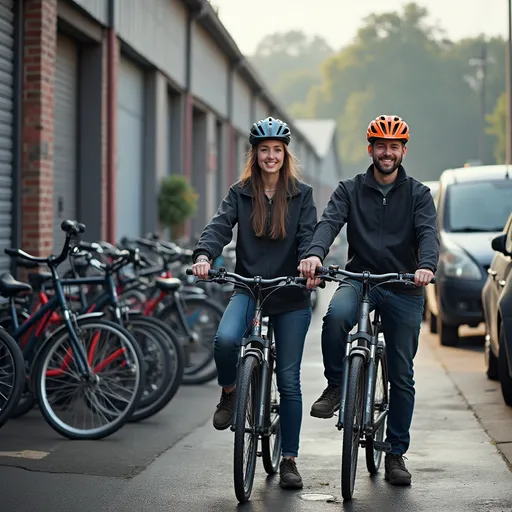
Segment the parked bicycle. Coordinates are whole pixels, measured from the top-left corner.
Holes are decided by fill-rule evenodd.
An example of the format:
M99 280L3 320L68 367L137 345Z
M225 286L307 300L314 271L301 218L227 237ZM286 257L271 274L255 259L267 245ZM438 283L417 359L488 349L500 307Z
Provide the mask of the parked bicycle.
M19 400L23 391L25 380L25 373L23 355L20 349L13 338L8 334L6 330L0 327L0 428L6 423L11 416L12 412ZM16 293L16 283L10 274L5 273L0 276L0 295L7 297L12 293Z
M250 334L242 339L238 359L236 384L237 394L231 429L234 433L234 483L235 493L239 502L247 502L251 496L255 473L257 456L261 456L266 473L270 475L276 473L279 467L281 452L281 438L279 406L275 366L276 356L272 325L269 321L266 335L262 335L263 313L263 305L266 299L262 297L263 291L268 292L268 296L284 286L298 286L306 282L305 278L291 277L279 277L271 279L264 279L260 277L249 278L221 269L209 271L210 281L222 285L230 283L245 287L255 299ZM258 452L258 442L261 441L261 452ZM186 274L192 275L191 269L187 269Z
M120 429L131 416L139 401L144 380L143 355L134 338L126 329L103 318L103 313L89 313L76 316L69 307L57 269L67 258L71 247L77 237L86 230L84 225L72 220L62 221L61 228L66 234L61 254L57 256L37 257L18 249L5 249L5 253L12 257L49 267L55 295L20 323L16 300L17 295L33 291L30 285L12 279L8 298L12 336L23 350L29 381L29 390L36 396L41 413L50 426L60 434L71 439L98 439L108 436ZM49 333L46 329L50 319L62 317L62 324Z
M380 329L381 325L378 307L374 312L373 323L370 319L370 290L376 287L393 283L400 283L406 286L414 286L414 274L402 273L373 274L369 272L355 273L343 270L335 265L317 268L317 276L326 281L344 282L352 286L356 293L360 295L359 313L356 332L348 335L343 366L343 378L341 386L341 395L337 426L338 430L343 430L341 477L342 496L346 500L351 500L354 490L359 446L364 447L367 469L370 474L376 474L381 464L382 452L391 452L391 445L384 441L389 403L389 388L385 338ZM362 282L361 293L348 281L339 275ZM435 283L435 278L430 282Z

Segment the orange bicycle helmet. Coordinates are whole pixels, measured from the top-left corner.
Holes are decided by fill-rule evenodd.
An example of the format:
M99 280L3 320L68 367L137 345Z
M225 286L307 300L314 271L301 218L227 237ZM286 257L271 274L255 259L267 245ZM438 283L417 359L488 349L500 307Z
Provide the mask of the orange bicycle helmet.
M377 138L401 140L404 144L408 142L410 135L409 127L405 121L398 116L388 115L381 115L370 122L367 131L367 139L370 144Z

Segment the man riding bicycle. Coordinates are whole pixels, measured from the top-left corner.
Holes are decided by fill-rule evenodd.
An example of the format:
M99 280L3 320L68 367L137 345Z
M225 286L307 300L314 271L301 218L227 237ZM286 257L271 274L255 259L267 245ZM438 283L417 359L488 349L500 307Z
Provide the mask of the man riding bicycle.
M390 399L386 442L391 444L392 450L385 457L385 478L393 485L410 485L412 476L405 466L403 455L408 451L415 396L413 362L417 350L424 303L422 287L430 283L437 268L439 249L435 207L429 188L407 174L402 164L410 134L408 125L398 116L382 115L370 122L367 130L368 152L374 163L365 172L340 182L332 195L318 223L306 258L300 262L299 269L304 277L308 277L308 287L314 287L321 281L315 277L315 270L326 256L331 245L343 226L347 223L348 255L346 270L354 272L369 271L373 273L402 272L415 273L415 283L418 287L407 288L394 284L386 285L372 290L370 296L372 309L378 306L381 315L389 369ZM350 285L342 282L333 296L323 321L322 334L322 351L327 387L311 408L311 415L318 418L331 418L340 407L340 389L345 348L343 342L357 321L358 297ZM361 282L353 280L351 284L360 290Z

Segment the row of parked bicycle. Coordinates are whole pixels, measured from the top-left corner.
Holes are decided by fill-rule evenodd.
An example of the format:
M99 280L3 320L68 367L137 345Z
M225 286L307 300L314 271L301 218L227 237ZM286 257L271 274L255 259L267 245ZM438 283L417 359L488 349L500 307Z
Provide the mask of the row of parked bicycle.
M216 378L212 341L231 291L231 285L196 284L184 271L191 263L192 251L152 235L144 238L124 238L115 246L107 242L92 243L80 241L85 225L67 219L60 226L67 236L59 256L35 257L19 249L4 250L24 272L27 278L20 282L7 273L0 275L0 294L5 300L0 306L0 427L9 419L18 418L37 406L50 427L69 439L100 439L117 431L127 422L140 421L158 413L172 400L181 384L200 384ZM231 270L234 260L233 247L228 246L218 264Z

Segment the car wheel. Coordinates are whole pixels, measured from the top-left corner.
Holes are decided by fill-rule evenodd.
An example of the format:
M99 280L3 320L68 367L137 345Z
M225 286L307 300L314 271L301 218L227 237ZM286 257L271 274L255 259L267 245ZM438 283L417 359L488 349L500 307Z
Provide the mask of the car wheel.
M445 322L441 321L437 323L440 326L439 335L441 345L446 346L457 346L459 341L458 330L458 326L448 325Z
M428 326L431 333L436 334L437 334L438 330L437 329L437 317L432 313L428 307L428 305L426 305L426 322Z
M496 381L499 380L499 371L498 358L494 354L491 347L489 335L487 334L484 349L484 355L486 374L488 379Z
M499 377L501 385L502 393L505 402L508 406L512 406L512 378L509 371L508 362L506 355L505 341L505 337L503 324L502 322L500 326L499 349L499 356L498 360L499 368Z

